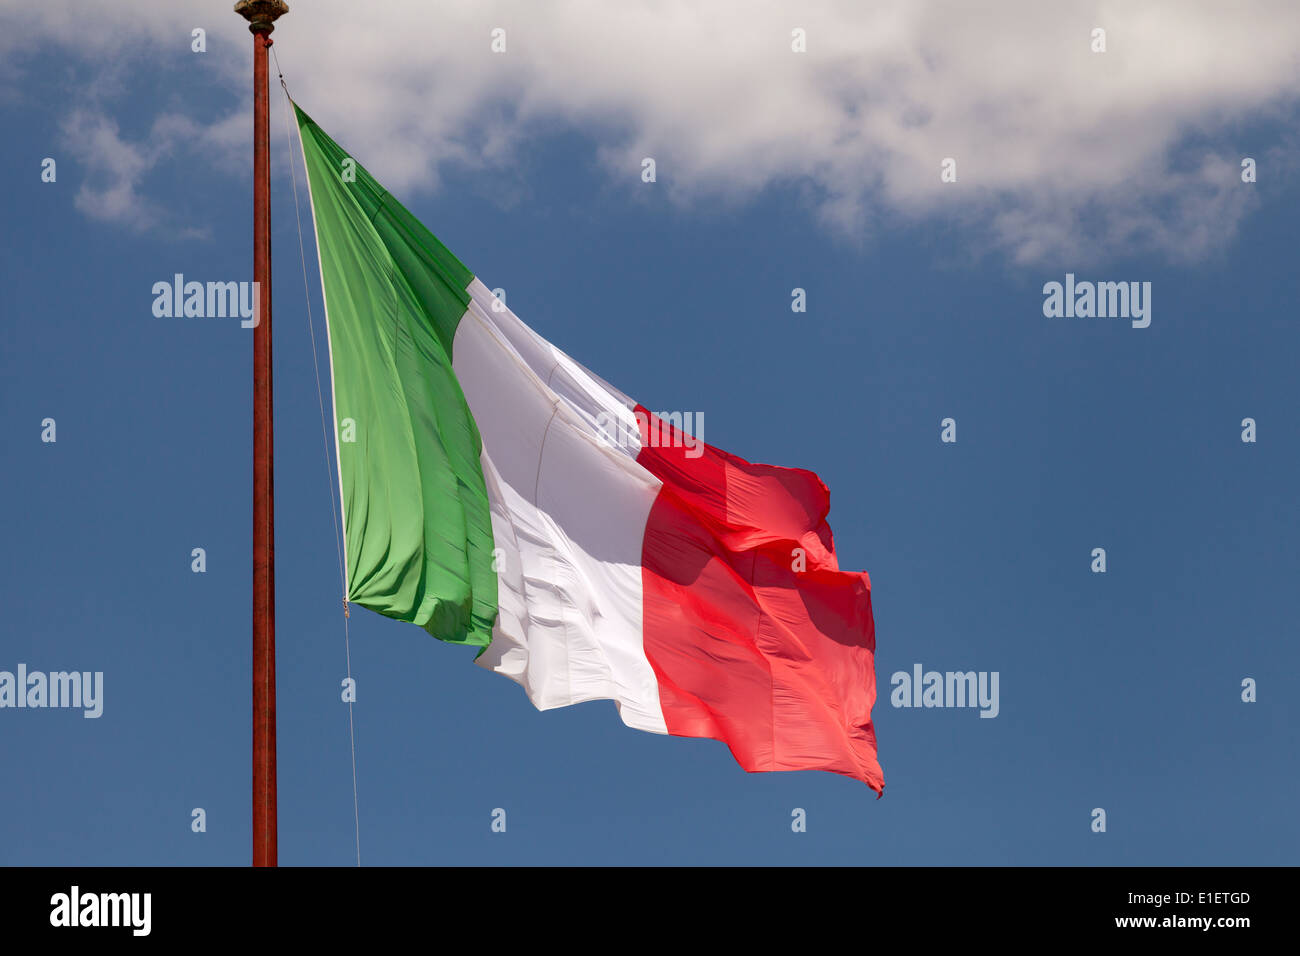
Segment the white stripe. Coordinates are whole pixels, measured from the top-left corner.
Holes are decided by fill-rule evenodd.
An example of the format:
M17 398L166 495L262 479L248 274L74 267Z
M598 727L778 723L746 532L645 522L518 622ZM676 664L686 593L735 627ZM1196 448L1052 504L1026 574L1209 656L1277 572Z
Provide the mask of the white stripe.
M641 560L646 521L661 482L634 461L639 448L633 402L532 332L476 278L467 289L473 300L457 329L453 345L453 367L483 439L482 462L489 496L495 544L504 554L498 566L498 618L491 644L477 662L520 683L535 706L543 710L596 699L613 699L626 725L666 734L655 675L643 651Z

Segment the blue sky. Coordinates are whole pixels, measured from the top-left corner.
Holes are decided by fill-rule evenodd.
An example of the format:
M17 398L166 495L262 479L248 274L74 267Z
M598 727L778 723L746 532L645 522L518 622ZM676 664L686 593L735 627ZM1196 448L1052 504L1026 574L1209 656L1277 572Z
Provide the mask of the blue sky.
M472 665L473 650L437 644L419 629L355 609L351 621L362 862L369 864L1296 864L1297 677L1293 598L1297 559L1296 261L1295 76L1279 67L1272 88L1233 105L1194 89L1206 110L1148 146L1170 191L1119 176L1075 189L1051 186L1052 137L1005 161L998 185L976 201L910 191L904 174L849 189L850 163L825 178L758 158L736 188L721 186L687 119L652 186L622 154L672 126L671 102L631 113L623 125L557 102L451 148L405 86L363 120L333 94L311 50L290 31L297 9L276 34L281 61L300 104L394 192L529 325L646 406L705 411L708 441L751 460L813 468L829 486L840 566L871 572L878 641L876 723L886 795L831 773L744 774L719 742L660 737L624 728L608 701L537 713L514 683ZM0 526L0 669L103 671L104 715L91 721L74 710L0 710L0 864L244 865L249 861L251 337L234 319L155 319L151 287L179 272L198 281L251 279L248 89L227 77L247 66L246 35L224 23L203 62L188 50L188 27L169 53L121 31L79 45L51 26L1 74L4 300L0 464L10 505ZM279 89L273 90L280 863L347 866L356 857L340 587ZM891 708L889 675L914 666L1000 673L1000 711ZM1065 277L1152 283L1152 323L1044 317L1042 285ZM325 334L305 190L299 173L311 299L322 351ZM1133 149L1118 118L1089 139L1099 158ZM466 79L485 115L511 116L493 86ZM374 81L357 60L330 67L337 88ZM1239 182L1241 157L1258 158L1259 182ZM807 289L808 312L791 313L792 288ZM791 809L807 810L807 833L791 832ZM57 159L57 182L41 182L42 158ZM940 421L956 419L957 442L940 442ZM207 573L190 572L194 547L206 549ZM1241 701L1242 679L1258 681L1257 703ZM1095 547L1106 548L1107 573L1090 572ZM190 831L194 807L207 811L207 833ZM878 162L908 162L905 139ZM1257 421L1258 441L1241 442L1244 417ZM507 810L505 834L489 829L495 807ZM41 442L44 418L57 420L57 442ZM1096 807L1107 811L1106 833L1090 829Z

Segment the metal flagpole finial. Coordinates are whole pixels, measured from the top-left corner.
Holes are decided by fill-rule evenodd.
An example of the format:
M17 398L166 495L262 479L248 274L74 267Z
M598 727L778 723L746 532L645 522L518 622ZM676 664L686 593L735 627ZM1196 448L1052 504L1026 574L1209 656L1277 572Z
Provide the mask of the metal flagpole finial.
M288 4L282 0L240 0L234 4L234 11L249 21L251 33L271 33L274 28L274 21L289 11Z

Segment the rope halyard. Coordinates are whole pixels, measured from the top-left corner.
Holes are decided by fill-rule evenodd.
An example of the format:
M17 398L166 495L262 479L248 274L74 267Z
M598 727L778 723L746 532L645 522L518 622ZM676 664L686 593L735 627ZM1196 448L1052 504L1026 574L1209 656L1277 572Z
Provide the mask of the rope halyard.
M272 53L285 99L286 135L289 149L291 174L305 297L324 447L327 484L330 490L331 510L335 534L340 586L344 593L343 600L346 663L349 686L353 686L350 658L349 610L344 573L344 559L329 451L330 444L323 403L323 395L311 304L310 288L308 279L299 200L296 183L296 163L293 155L291 130L294 126L288 105L293 102L276 54L272 47ZM355 749L355 732L352 700L347 700L350 738L357 866L361 865L359 830L359 807ZM300 152L305 166L306 161L300 145Z

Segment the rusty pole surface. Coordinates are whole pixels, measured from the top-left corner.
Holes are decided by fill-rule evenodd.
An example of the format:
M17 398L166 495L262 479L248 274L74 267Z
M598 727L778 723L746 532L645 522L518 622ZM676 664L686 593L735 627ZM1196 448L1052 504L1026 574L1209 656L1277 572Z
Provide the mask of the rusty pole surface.
M269 122L268 70L267 54L275 19L289 11L286 4L277 0L241 0L233 9L249 21L254 43L254 280L257 291L253 349L253 609L252 862L254 866L277 866L277 841L276 710L273 467L273 421Z

